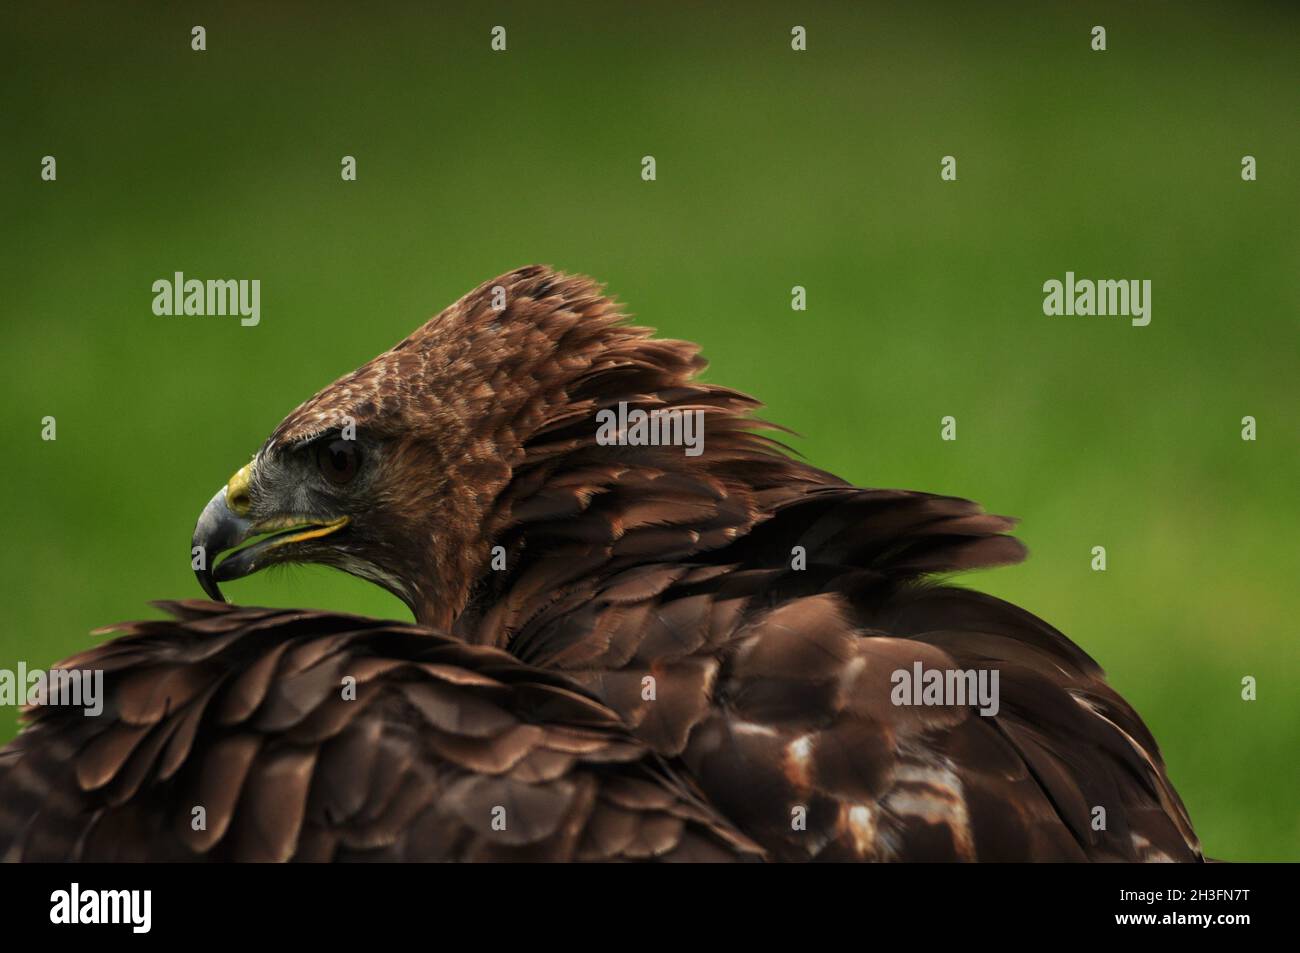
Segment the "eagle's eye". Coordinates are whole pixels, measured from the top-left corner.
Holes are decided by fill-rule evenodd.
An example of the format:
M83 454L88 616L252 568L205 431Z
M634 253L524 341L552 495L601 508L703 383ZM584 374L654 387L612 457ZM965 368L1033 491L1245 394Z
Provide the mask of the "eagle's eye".
M344 485L354 477L358 468L358 455L354 441L336 439L326 442L322 441L317 447L316 455L318 468L326 479L336 485Z

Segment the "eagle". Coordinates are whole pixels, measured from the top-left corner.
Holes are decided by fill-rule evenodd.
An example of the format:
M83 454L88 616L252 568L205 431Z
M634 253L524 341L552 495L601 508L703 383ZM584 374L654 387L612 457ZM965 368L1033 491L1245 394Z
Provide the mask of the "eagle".
M1007 519L964 499L913 491L860 488L803 462L777 439L750 396L698 379L705 364L696 346L635 326L593 280L531 265L485 282L393 347L300 404L205 505L193 533L191 559L206 598L158 603L167 617L101 629L114 636L61 663L60 670L103 672L103 712L48 703L27 707L23 732L0 754L0 858L11 861L614 861L1202 861L1201 847L1150 731L1089 655L1049 624L1013 604L948 582L951 573L1017 562L1026 554ZM410 607L413 624L324 611L241 607L224 602L221 585L286 562L323 564L377 583ZM992 674L993 704L959 689ZM693 448L680 438L697 424Z

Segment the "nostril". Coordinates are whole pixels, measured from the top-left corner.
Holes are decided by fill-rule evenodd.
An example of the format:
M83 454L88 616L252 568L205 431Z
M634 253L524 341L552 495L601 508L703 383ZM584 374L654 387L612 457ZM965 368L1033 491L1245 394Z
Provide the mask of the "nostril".
M245 465L231 477L226 486L226 502L229 509L237 515L245 515L251 507L251 497L249 491L249 475L251 465Z

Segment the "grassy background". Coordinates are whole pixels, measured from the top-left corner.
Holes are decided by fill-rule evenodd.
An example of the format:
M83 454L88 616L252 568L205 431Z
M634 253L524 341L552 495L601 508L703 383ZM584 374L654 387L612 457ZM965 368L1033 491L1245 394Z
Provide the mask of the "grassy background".
M7 440L0 575L6 590L0 666L47 665L86 644L91 627L145 613L146 599L201 594L187 566L190 532L201 506L299 400L391 344L475 284L534 260L598 276L643 322L704 345L713 379L760 395L812 461L859 483L961 494L1022 518L1029 562L966 579L1045 616L1095 656L1152 727L1210 855L1233 859L1300 859L1300 638L1299 453L1300 16L1286 4L909 4L893 10L848 3L714 10L643 3L594 12L576 4L415 5L378 17L364 5L112 5L12 4L2 13L3 427ZM405 609L377 588L326 570L301 569L231 584L239 602L310 605L405 617ZM263 322L153 316L151 282L179 270L193 277L261 278ZM1150 278L1153 322L1043 316L1041 283L1068 270L1095 278ZM489 29L507 26L509 53L489 51ZM940 156L958 157L958 182L939 181ZM808 27L809 52L789 50L792 24ZM1089 50L1091 25L1107 26L1109 51ZM1089 571L1091 546L1107 546L1109 571ZM1258 702L1239 700L1242 675L1259 678ZM939 441L940 417L958 418L958 442ZM658 182L640 181L641 155L657 156ZM40 158L57 156L58 182L39 181ZM208 51L190 51L190 26L207 26ZM342 155L357 156L359 181L340 181ZM1242 155L1258 157L1259 181L1240 180ZM808 311L790 311L793 284L808 287ZM1257 443L1238 436L1244 414L1259 418ZM58 441L40 441L40 418L57 417ZM11 708L0 712L0 741L15 730Z

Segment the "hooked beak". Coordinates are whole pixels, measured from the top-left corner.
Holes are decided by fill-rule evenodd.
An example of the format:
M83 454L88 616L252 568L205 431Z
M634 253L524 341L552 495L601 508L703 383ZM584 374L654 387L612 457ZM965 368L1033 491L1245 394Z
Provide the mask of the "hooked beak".
M297 516L276 516L252 523L247 517L250 507L248 487L250 464L239 471L209 501L198 519L192 539L192 556L195 575L208 596L217 601L226 601L217 584L253 574L276 560L269 554L283 555L279 551L290 545L327 536L343 528L351 519L346 516L325 522ZM216 557L256 537L261 537L226 557L219 565L214 565Z

